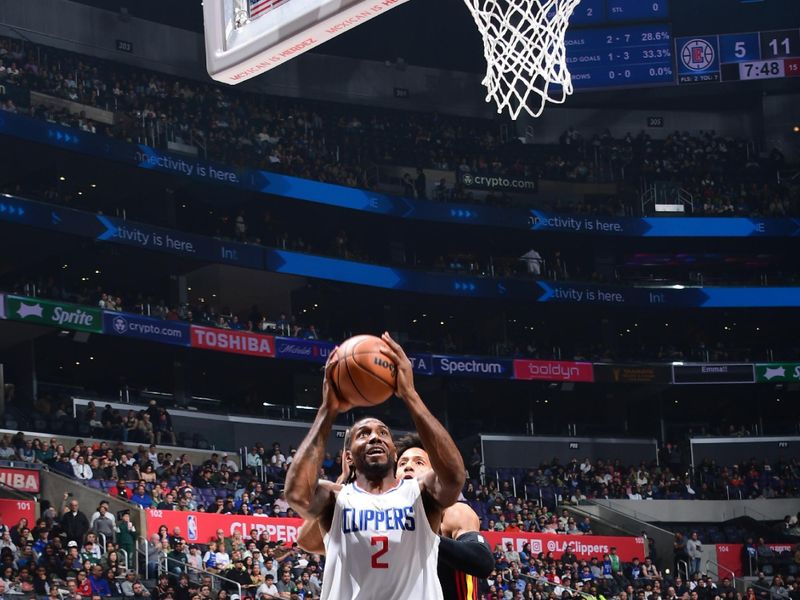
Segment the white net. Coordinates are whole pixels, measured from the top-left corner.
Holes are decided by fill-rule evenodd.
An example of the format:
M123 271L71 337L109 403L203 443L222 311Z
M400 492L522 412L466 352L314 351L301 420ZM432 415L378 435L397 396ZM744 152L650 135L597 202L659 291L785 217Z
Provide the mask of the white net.
M548 102L561 104L574 91L566 62L565 35L571 13L581 0L465 0L483 38L484 54L487 64L487 73L482 82L487 90L486 102L495 100L498 114L507 110L512 119L516 119L524 109L533 117L538 117Z

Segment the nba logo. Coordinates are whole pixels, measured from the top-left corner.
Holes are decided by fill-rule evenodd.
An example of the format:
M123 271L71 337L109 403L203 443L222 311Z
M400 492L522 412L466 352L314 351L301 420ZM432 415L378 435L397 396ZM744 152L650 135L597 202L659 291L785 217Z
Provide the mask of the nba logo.
M712 45L704 39L691 39L684 44L681 50L681 59L684 66L693 71L702 71L707 69L715 62L715 51Z
M187 538L191 541L197 540L198 534L197 521L195 515L187 515Z

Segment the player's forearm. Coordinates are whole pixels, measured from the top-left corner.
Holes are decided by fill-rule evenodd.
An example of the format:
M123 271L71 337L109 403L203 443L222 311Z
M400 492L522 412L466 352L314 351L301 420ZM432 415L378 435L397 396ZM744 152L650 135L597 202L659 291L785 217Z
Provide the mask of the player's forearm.
M456 540L445 537L440 537L439 558L452 568L477 577L487 577L495 567L494 557L487 543L478 532L468 532L463 534Z
M318 521L311 521L305 520L298 531L297 540L298 546L308 552L323 555L325 554L324 538Z
M465 468L462 457L450 434L428 409L416 391L414 391L403 398L410 412L418 434L430 458L431 466L439 481L448 491L448 496L452 496L452 501L442 505L447 506L456 501L465 481Z
M325 446L331 430L336 414L323 402L309 432L299 447L291 466L288 471L285 483L285 490L286 498L291 507L305 519L312 519L318 516L309 513L317 489L319 472L325 455Z

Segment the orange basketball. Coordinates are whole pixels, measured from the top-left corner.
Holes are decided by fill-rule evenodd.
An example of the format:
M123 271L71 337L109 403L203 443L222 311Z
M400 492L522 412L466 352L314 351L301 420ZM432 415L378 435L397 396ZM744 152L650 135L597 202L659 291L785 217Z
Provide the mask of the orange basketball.
M396 365L379 349L387 346L380 338L369 335L358 335L344 341L338 348L334 357L335 363L331 369L331 379L342 397L357 406L373 406L385 401L396 391Z

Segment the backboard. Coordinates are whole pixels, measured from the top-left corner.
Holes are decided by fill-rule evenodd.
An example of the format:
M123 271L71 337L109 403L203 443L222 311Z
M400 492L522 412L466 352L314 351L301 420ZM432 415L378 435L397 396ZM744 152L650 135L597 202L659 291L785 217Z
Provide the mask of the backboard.
M208 74L215 80L234 85L261 74L407 1L403 0L205 0L203 4Z

